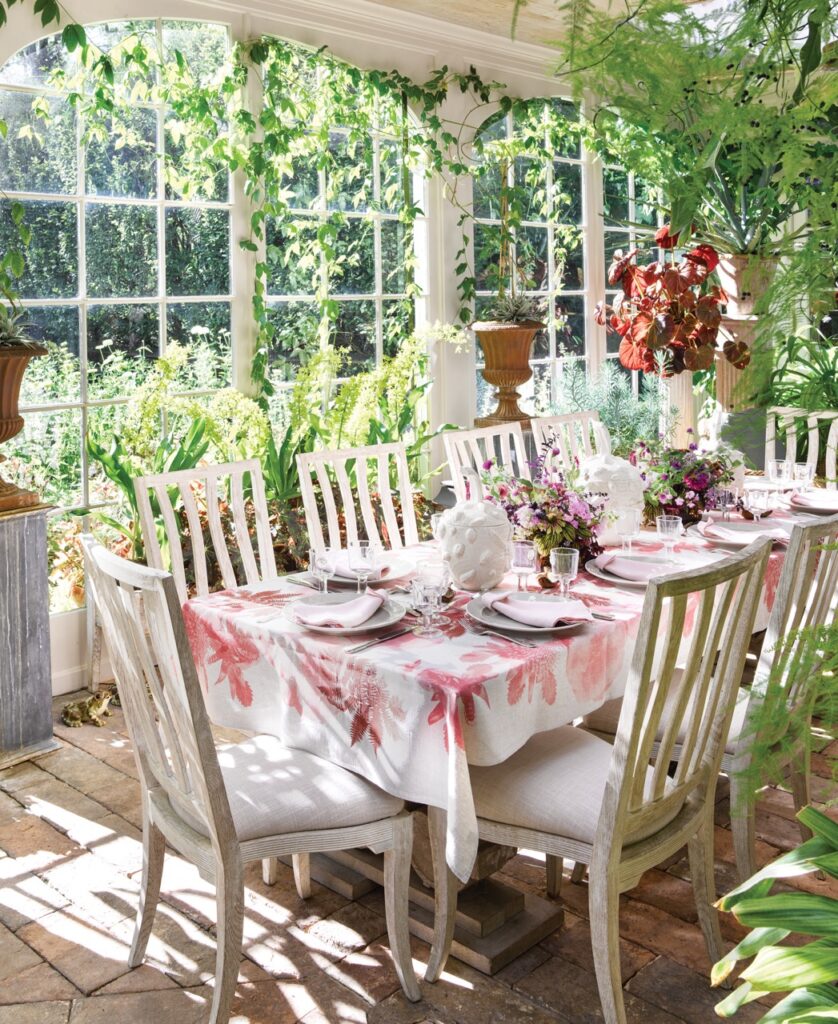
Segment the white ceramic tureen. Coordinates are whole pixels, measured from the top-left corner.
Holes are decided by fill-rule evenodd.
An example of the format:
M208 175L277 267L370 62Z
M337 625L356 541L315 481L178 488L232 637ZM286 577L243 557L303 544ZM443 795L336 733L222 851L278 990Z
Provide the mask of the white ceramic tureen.
M437 533L443 557L448 564L455 584L462 589L474 592L490 589L499 584L510 568L512 527L503 509L494 503L483 499L480 478L475 470L468 468L465 472L469 481L469 498L443 513Z
M580 462L580 478L586 492L604 495L606 515L598 532L599 542L604 545L619 544L617 527L621 513L627 510L643 511L645 485L639 469L626 460L609 454L589 456Z

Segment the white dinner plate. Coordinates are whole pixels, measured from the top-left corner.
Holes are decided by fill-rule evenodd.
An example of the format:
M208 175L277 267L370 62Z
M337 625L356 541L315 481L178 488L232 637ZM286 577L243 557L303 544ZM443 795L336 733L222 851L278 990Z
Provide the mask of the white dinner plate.
M738 521L731 521L724 523L724 527L734 533L741 534L741 539L733 540L723 539L704 535L699 529L697 524L688 527L686 532L688 536L705 541L715 547L726 550L739 550L749 545L766 529L781 528L790 535L794 525L786 520L769 518L765 520L764 524L746 520Z
M570 632L583 626L586 622L578 622L543 628L519 622L487 606L484 597L478 597L471 600L466 607L467 614L477 622L492 629L514 632L557 635ZM535 601L557 601L555 595L533 593L528 596Z
M399 556L385 556L383 568L387 571L378 580L369 580L369 586L373 588L404 580L414 572L415 566L409 559ZM340 590L357 589L357 580L346 577L336 575L329 577L328 582L329 589L335 588ZM299 580L303 585L312 584L319 588L321 583L308 569L300 572L288 574L287 579L292 583Z
M295 601L283 607L283 615L292 622L307 630L328 635L352 635L364 633L379 629L385 629L399 622L406 615L407 607L397 600L386 597L383 604L370 618L360 625L353 627L331 626L317 626L299 622L295 613ZM323 605L334 605L346 603L353 600L356 595L343 593L316 594L300 599L308 604Z
M787 506L788 510L798 515L812 514L818 516L828 516L838 514L838 504L812 505L808 504L804 506L788 499ZM817 501L819 496L818 493L819 489L813 489L805 492L811 500Z
M613 584L633 589L644 590L648 587L649 580L629 580L601 568L593 560L589 560L585 566L586 571L595 577ZM679 564L668 561L662 558L651 557L647 555L632 555L626 554L619 557L647 564L653 563L660 566L660 576L679 571Z

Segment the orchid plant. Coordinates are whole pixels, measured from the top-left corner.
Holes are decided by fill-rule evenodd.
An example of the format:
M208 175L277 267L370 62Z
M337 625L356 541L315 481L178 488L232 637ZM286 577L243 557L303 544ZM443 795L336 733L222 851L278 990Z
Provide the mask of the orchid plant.
M584 493L581 489L577 472L557 473L551 468L550 458L554 453L546 452L531 464L532 480L515 477L491 459L484 461L481 475L488 497L503 508L518 538L533 542L540 557L546 561L552 548L567 547L578 549L582 563L602 552L596 535L605 514L603 497Z
M707 285L708 278L720 261L717 251L708 245L696 245L679 260L674 257L679 235L670 233L666 224L655 234L655 242L664 252L663 259L640 267L636 261L638 250L616 251L608 275L608 284L623 289L614 304L598 302L595 319L620 337L619 359L626 368L650 373L661 372L666 376L682 372L709 369L714 362L721 317L721 306L727 299L719 285ZM724 356L739 369L744 368L751 357L747 347L742 341L727 340L723 347Z

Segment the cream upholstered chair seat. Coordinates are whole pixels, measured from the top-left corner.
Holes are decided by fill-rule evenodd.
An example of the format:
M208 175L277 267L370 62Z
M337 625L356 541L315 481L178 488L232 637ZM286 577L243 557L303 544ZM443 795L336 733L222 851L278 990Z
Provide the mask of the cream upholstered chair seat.
M497 765L470 768L470 772L477 814L482 819L499 821L518 827L556 834L585 843L593 843L602 807L614 747L605 740L572 726L564 726L537 735L507 760ZM647 772L647 790L652 786L653 770L650 766ZM662 827L661 818L656 818L649 831L656 831ZM673 803L671 819L679 813L679 806ZM647 836L642 831L631 838L639 840Z
M257 735L239 743L218 748L218 760L228 797L235 831L240 842L270 835L308 830L341 828L364 824L398 814L404 809L403 801L388 794L360 776L307 752L285 747L279 739L266 735Z
M616 734L623 702L620 698L614 698L583 718L583 727L593 733L612 737ZM736 749L737 742L744 732L751 690L743 687L739 689L726 745L725 752L732 755ZM673 690L666 703L662 718L662 726L658 738L659 740L670 717L675 695L677 691ZM682 724L677 733L676 740L678 744L683 744L686 734L686 724Z

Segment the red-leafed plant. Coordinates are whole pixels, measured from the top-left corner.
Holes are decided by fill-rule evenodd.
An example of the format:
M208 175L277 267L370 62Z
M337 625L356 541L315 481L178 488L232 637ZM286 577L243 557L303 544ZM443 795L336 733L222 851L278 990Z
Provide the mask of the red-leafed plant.
M718 285L707 285L707 279L720 261L717 252L710 245L696 245L677 262L672 252L671 257L639 267L636 262L637 248L625 254L618 250L609 269L608 284L621 287L622 292L613 305L601 302L597 306L596 321L621 337L619 359L627 369L654 372L661 370L665 376L682 372L707 369L713 365L721 316L721 306L728 298ZM726 340L721 351L736 368L744 368L750 360L750 353L745 343ZM654 237L657 245L666 251L676 247L678 236L669 235L668 226L663 226Z

